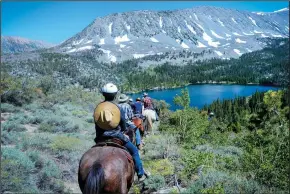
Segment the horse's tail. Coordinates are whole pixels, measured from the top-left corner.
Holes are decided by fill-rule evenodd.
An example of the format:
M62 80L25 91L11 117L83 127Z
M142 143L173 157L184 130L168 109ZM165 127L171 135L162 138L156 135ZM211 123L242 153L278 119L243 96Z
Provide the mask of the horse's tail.
M84 188L84 194L97 194L101 193L102 190L104 186L105 180L104 171L100 163L95 162L92 166L86 179L86 182Z

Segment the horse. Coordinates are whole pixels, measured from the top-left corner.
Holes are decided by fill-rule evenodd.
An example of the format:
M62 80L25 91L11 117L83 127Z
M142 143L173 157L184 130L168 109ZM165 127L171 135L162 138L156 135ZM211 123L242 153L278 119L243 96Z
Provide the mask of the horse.
M144 115L146 119L145 122L146 124L145 125L148 131L148 132L152 130L153 130L153 121L154 123L157 119L156 116L156 112L153 110L149 109L145 109L143 112L143 117Z
M83 194L115 193L126 194L130 189L133 183L135 170L134 169L134 163L131 156L128 152L121 148L108 146L100 147L95 146L85 152L81 159L79 164L78 179L79 186Z

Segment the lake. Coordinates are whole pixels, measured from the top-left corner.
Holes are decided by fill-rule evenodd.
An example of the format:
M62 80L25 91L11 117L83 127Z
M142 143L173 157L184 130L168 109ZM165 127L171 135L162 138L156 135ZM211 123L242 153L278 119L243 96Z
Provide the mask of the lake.
M249 96L257 91L261 91L276 90L281 89L278 87L270 86L248 85L227 85L205 84L199 85L191 85L181 88L162 90L151 91L147 92L151 98L159 100L165 100L170 106L170 110L175 110L179 108L178 106L174 105L173 100L174 97L181 94L181 89L188 88L190 97L190 106L195 107L202 108L206 104L210 104L215 100L219 98L220 100L225 99L232 99L238 96ZM134 101L138 97L142 97L142 93L135 94L131 94L130 97L132 97Z

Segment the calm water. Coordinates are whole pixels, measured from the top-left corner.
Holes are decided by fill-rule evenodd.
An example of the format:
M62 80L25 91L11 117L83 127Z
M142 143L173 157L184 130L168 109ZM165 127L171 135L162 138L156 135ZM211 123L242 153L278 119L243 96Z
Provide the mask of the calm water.
M238 96L249 96L258 91L278 90L280 87L265 86L251 85L222 85L206 84L201 85L192 85L185 87L189 89L190 99L190 106L195 107L202 108L205 104L209 104L218 98L220 99L232 99ZM181 94L181 88L175 88L177 89L172 89L155 91L151 91L147 92L149 95L151 97L158 100L165 100L170 106L170 110L175 110L180 107L174 106L173 100L174 96ZM138 97L142 97L142 93L138 93L130 95L134 101Z

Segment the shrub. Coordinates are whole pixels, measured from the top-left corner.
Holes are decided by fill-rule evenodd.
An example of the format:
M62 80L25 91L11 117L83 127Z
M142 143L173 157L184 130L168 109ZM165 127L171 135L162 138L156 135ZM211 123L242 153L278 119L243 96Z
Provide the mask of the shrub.
M148 161L144 162L144 168L146 169L150 169L150 171L152 174L153 175L159 175L164 176L173 175L174 173L174 167L172 163L167 159L162 159L160 160L156 160Z
M34 164L33 163L26 154L17 149L13 148L3 148L2 151L3 151L2 155L1 168L1 176L2 192L4 191L19 192L27 192L31 193L34 192L39 192L37 189L35 184L31 176L31 172L32 172L34 168Z
M86 118L86 122L90 123L94 123L94 118L91 116Z
M52 142L50 145L50 147L53 151L57 152L62 151L73 151L79 149L79 145L81 144L81 140L77 138L73 137L61 136L57 136Z
M1 134L1 145L7 145L16 143L18 141L17 138L18 136L19 138L19 133L17 132L12 132L14 131L9 132L5 130L6 131L2 131Z
M148 178L150 179L146 179L144 182L144 186L146 189L150 189L151 190L156 191L161 188L165 186L165 180L163 176L159 175L153 175Z
M49 145L51 142L51 138L47 135L49 134L39 134L31 136L25 135L26 134L22 135L21 134L21 138L18 142L17 147L20 149L27 150L29 148L34 148L40 150L44 150L50 148Z
M72 113L72 115L77 117L82 118L86 116L87 116L88 112L81 110L74 110Z
M212 165L214 156L212 153L201 152L193 150L183 150L182 153L181 162L184 167L180 173L181 173L181 176L184 176L188 178L192 178L190 177L195 173L202 174L202 171L203 167L207 167Z
M54 130L53 131L53 126L49 124L45 123L41 123L38 129L39 131L44 132L53 132Z
M12 121L19 124L25 124L29 123L29 116L23 113L17 113L13 115L14 116L9 117L8 121Z
M1 127L3 127L2 130L5 131L11 132L12 131L17 132L26 131L25 127L24 127L16 122L10 121L8 121L4 123Z
M11 113L19 111L18 110L18 108L11 104L5 103L1 103L1 112L4 113Z
M167 134L162 134L160 135L153 135L145 139L146 146L144 148L144 152L145 154L144 159L147 160L155 159L168 158L178 158L180 154L179 155L179 150L180 150L177 144L177 140L176 140L175 136Z
M189 187L185 192L186 193L224 193L237 193L271 193L282 192L280 191L272 188L272 189L258 184L256 181L242 177L237 174L230 174L212 169L209 169L206 174L202 176Z

